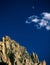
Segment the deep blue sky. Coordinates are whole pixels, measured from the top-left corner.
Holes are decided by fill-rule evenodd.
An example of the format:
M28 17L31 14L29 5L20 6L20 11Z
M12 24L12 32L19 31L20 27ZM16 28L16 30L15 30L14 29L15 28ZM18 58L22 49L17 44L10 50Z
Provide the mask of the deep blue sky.
M50 1L48 0L1 0L0 3L0 38L3 36L7 35L11 37L13 39L20 43L21 45L25 46L30 54L34 51L35 52L37 53L40 59L41 60L45 59L47 61L47 65L49 65L50 63L50 31L42 30L37 30L37 29L33 27L33 24L29 25L28 26L25 22L28 17L34 15L34 14L38 15L42 12L50 12ZM34 5L34 9L32 8Z

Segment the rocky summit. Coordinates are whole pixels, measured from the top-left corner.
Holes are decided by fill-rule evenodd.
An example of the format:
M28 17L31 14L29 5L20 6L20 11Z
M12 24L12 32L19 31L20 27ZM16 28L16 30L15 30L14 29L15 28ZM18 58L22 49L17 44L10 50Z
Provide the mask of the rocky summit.
M41 62L42 61L39 61L37 54L33 52L32 55L29 54L25 47L24 47L20 45L18 45L20 44L10 38L9 36L5 36L5 38L4 36L0 42L0 63L6 63L8 65L46 65L46 64L45 60Z

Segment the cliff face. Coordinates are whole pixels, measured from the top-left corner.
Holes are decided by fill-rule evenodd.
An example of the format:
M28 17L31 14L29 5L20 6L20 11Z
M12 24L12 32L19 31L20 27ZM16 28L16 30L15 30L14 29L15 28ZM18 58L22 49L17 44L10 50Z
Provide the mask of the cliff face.
M15 41L10 39L10 37L6 36L7 37L3 37L2 40L1 42L0 40L0 62L3 62L8 64L9 65L46 65L46 62L44 61L40 62L38 58L37 54L34 53L31 55L28 53L25 47L21 46L16 42Z

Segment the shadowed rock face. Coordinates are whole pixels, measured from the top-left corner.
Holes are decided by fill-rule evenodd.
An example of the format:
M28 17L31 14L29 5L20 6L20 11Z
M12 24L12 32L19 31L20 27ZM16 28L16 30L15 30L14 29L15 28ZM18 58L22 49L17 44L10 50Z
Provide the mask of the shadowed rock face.
M2 40L1 42L0 40L0 62L1 64L0 65L3 63L5 65L46 65L46 62L45 61L41 62L40 62L36 53L34 53L31 55L27 52L26 48L20 45L15 41L10 39L10 37L6 36L7 37L3 37Z
M0 65L9 65L7 63L1 62L0 61Z

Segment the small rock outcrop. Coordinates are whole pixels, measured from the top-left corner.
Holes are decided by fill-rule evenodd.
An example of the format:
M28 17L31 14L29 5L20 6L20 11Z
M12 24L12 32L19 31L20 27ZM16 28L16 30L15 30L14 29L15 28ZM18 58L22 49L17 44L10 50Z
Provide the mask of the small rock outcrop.
M3 62L7 64L8 65L46 65L46 62L44 61L40 62L36 53L34 53L31 55L27 52L26 48L20 45L15 41L10 38L11 37L6 36L5 38L4 36L0 42L0 63Z

